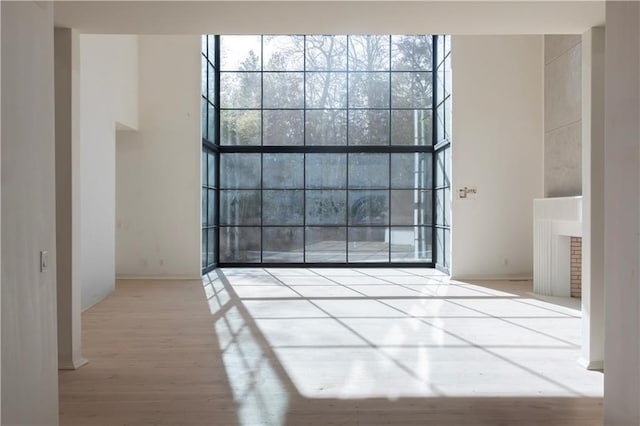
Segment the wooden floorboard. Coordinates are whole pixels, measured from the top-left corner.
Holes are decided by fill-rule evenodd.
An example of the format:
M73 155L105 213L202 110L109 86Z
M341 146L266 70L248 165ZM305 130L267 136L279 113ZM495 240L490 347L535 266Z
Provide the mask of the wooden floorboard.
M303 426L312 425L405 425L470 426L474 425L537 426L586 426L602 424L602 399L594 397L499 397L362 398L308 398L300 393L238 299L231 292L223 298L205 292L201 281L119 281L115 293L83 314L83 352L89 363L77 371L60 371L60 424L81 426L112 425L213 425L220 426L275 425ZM238 349L228 345L217 330L217 322L228 313L228 324L237 324L238 331L254 334L256 347Z

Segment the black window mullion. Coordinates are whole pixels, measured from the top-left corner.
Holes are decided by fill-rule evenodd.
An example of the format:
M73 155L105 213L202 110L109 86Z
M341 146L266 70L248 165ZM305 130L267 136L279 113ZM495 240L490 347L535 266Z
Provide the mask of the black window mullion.
M214 177L216 210L215 209L214 235L216 247L214 254L214 266L219 264L220 258L220 182L220 156L219 149L221 136L220 105L220 36L215 34L214 39L215 43L214 56L214 65L215 75L214 80L216 84L215 99L216 122L215 131L215 138L214 143L215 149L214 153L215 173Z
M303 153L303 185L302 183L303 191L303 214L302 237L302 247L303 263L306 263L306 202L307 198L306 177L306 153ZM306 113L307 109L306 88L307 87L306 80L307 73L306 54L306 34L303 37L303 146L306 146Z
M388 130L388 144L393 145L392 136L392 94L392 80L393 76L392 71L392 55L393 47L392 42L393 42L391 34L389 37L389 85L388 89L389 99L388 122L389 123ZM389 152L388 157L388 204L388 216L387 220L388 224L388 262L391 263L391 237L392 233L391 226L392 202L391 195L391 181L392 177L391 162L391 155Z
M346 153L346 166L345 198L345 262L349 263L349 229L350 231L349 214L350 189L349 186L349 153ZM350 37L352 36L347 35L346 44L346 107L347 111L346 126L346 145L347 147L351 146L349 141L350 113L350 75L351 73L349 61L349 57Z

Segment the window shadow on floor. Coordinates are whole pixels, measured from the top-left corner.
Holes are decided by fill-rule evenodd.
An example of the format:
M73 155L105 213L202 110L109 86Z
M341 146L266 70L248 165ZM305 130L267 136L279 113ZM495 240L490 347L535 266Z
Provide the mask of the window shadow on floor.
M213 319L217 341L233 398L239 425L375 425L379 424L400 425L597 425L602 424L601 380L567 362L579 349L579 312L567 307L542 302L528 295L526 286L505 287L454 282L441 275L423 272L393 275L389 272L347 270L324 274L303 268L284 272L257 268L213 272L202 278Z

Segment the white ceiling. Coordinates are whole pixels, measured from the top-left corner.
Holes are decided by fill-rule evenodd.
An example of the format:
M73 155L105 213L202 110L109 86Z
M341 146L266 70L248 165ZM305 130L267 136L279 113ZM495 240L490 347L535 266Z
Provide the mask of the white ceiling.
M55 5L56 26L74 28L86 33L157 34L201 34L205 33L228 34L312 34L316 33L383 34L443 33L460 34L574 34L583 32L593 26L604 25L604 0L537 1L483 1L479 0L455 1L427 1L423 0L395 1L357 0L343 1L283 0L279 1L261 0L160 1L57 1Z

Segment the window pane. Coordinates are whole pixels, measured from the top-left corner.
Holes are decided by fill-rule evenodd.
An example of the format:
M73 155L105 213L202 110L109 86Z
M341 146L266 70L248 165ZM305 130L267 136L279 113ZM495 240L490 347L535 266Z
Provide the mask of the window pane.
M445 149L436 153L436 178L435 187L441 187L444 185L445 173Z
M389 110L351 110L349 113L349 145L389 145Z
M420 146L432 144L432 110L423 109L419 110L391 110L391 145L413 145Z
M436 109L437 141L438 143L443 141L445 140L444 127L444 105L442 104Z
M392 97L391 102L392 108L428 108L432 106L432 92L431 73L425 72L403 72L399 73L392 73Z
M215 109L213 105L209 103L208 106L208 129L207 133L208 135L207 139L211 142L215 142L216 122L216 116Z
M208 92L207 89L207 78L208 62L205 56L201 56L201 95L206 96Z
M391 156L391 188L431 188L432 174L431 153L406 153L399 154L393 153Z
M431 248L432 242L432 229L429 227L392 227L390 232L391 250L391 262L432 262L432 252Z
M346 188L346 154L306 154L306 188L314 188L318 189L323 188Z
M202 232L201 253L201 269L205 269L207 265L207 230L203 228Z
M444 265L445 269L450 267L451 247L451 233L449 229L445 229L444 232Z
M260 111L248 110L224 110L220 112L221 116L221 145L260 145L261 116Z
M452 153L450 148L446 148L445 164L445 168L444 173L445 171L444 180L444 185L448 187L451 185L450 179L452 170L451 169Z
M447 226L451 226L450 218L451 208L451 192L450 188L446 188L444 191L444 225Z
M445 60L444 70L445 72L445 96L447 96L451 94L452 88L452 83L451 62L451 56L448 56Z
M263 188L283 189L292 188L304 188L304 154L264 154L263 161L264 172L263 173Z
M205 55L207 55L207 37L208 36L204 35L201 38L201 52Z
M263 110L264 128L263 145L304 145L304 110Z
M261 161L260 154L221 154L220 162L221 166L220 177L220 184L222 188L260 188L261 178Z
M304 78L303 73L283 72L277 73L264 73L264 91L263 108L304 108L303 85Z
M266 227L262 229L263 235L263 262L295 262L300 263L304 261L303 254L303 228L299 227L276 227L274 228Z
M207 161L208 155L206 151L202 151L201 156L201 182L202 186L206 186L207 184L208 173L207 166L208 162Z
M389 188L389 154L349 154L349 188Z
M445 49L445 45L444 41L446 36L440 35L438 36L437 37L437 58L436 65L439 65L442 61L444 57Z
M348 229L348 236L349 240L348 249L348 258L349 262L389 262L389 246L386 238L387 228L381 227L358 227Z
M215 103L216 97L215 73L215 72L213 67L210 62L209 64L208 62L208 96L209 100L211 103Z
M222 88L220 95L221 108L261 108L261 73L239 73L223 72L220 76L220 83Z
M388 225L389 203L389 191L374 190L372 191L358 190L360 191L349 191L349 198L348 202L349 210L349 225L378 225L380 226Z
M436 263L440 265L444 265L444 229L440 228L433 228L436 235Z
M264 44L264 70L269 71L296 71L304 69L304 36L293 36L285 35L283 36L264 36L263 42Z
M216 176L215 178L216 166L215 161L216 157L214 153L209 152L207 157L208 161L208 185L212 187L216 186Z
M208 192L207 210L207 215L208 225L211 226L215 224L216 205L215 202L215 190L210 189Z
M431 224L432 208L432 200L431 191L417 190L391 190L391 202L390 206L391 212L391 225L420 225Z
M349 69L361 71L382 71L389 70L390 52L390 40L389 36L375 35L361 35L357 36L349 36Z
M207 110L207 104L208 104L205 98L201 98L201 135L203 139L208 139L207 130L208 132Z
M220 36L220 59L222 71L259 71L261 68L261 36Z
M308 110L306 113L306 145L346 145L347 127L347 112L344 110Z
M444 98L444 92L445 88L444 83L444 66L440 65L437 70L436 81L437 88L436 105L440 104Z
M452 124L451 97L450 97L445 100L445 125L444 130L445 136L445 140L451 141L452 133Z
M389 73L355 73L349 75L349 108L389 108L389 94L390 90L389 81Z
M428 35L419 35L413 36L402 35L396 36L395 34L392 38L392 70L411 71L427 71L432 69L432 36Z
M209 34L208 36L207 34L208 46L208 51L210 56L213 57L215 53L215 35L211 34Z
M346 228L342 227L307 227L305 231L306 235L305 240L306 262L326 262L333 263L346 262Z
M347 77L347 73L325 72L316 72L306 74L306 108L346 108L347 104L346 87Z
M304 190L263 190L263 225L303 225L304 205Z
M260 225L261 219L261 204L260 191L256 190L222 190L220 193L220 225Z
M261 238L261 231L259 227L220 227L220 262L260 262Z
M346 191L342 190L306 190L306 223L309 225L344 225L346 222Z
M215 252L217 245L215 233L215 228L209 228L207 231L208 236L207 257L207 265L210 266L214 265L215 261Z
M207 226L207 205L208 207L207 192L208 192L206 188L203 188L201 192L201 202L202 200L201 207L201 219L202 225L203 227Z
M436 196L435 201L436 199L435 214L435 224L440 225L440 226L444 225L444 211L445 193L444 189L439 189L441 190L436 190Z
M306 38L306 70L335 70L337 71L346 70L346 56L347 37L336 35L308 35Z

